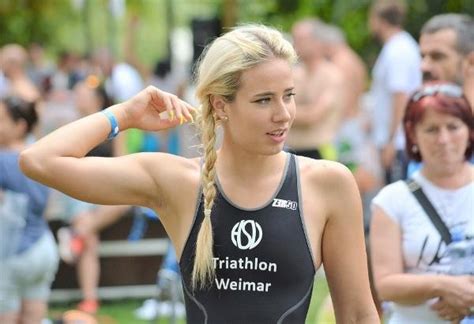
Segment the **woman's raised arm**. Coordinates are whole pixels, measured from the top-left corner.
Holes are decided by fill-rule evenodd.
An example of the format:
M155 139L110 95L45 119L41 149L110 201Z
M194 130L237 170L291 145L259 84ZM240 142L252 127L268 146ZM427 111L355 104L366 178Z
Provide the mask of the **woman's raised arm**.
M88 152L106 139L112 128L113 123L108 118L114 118L120 130L131 128L153 131L166 129L192 119L191 113L192 107L175 96L150 86L143 90L128 101L115 105L107 109L110 117L101 112L86 117L62 127L41 139L20 154L20 166L23 172L32 179L59 190L76 198L98 204L132 204L149 206L169 177L163 177L164 182L156 181L160 174L168 170L174 175L179 169L178 157L162 154L137 154L114 158L84 157ZM165 110L171 118L162 118Z

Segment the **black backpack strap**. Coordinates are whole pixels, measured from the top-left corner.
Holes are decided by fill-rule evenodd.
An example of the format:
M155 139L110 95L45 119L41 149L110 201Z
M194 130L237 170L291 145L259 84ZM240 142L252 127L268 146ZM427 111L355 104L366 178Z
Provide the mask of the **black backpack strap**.
M436 210L427 197L423 191L420 186L415 180L411 179L404 180L405 181L409 189L418 201L438 231L441 236L443 240L446 244L450 244L452 240L450 232L448 228L442 220Z

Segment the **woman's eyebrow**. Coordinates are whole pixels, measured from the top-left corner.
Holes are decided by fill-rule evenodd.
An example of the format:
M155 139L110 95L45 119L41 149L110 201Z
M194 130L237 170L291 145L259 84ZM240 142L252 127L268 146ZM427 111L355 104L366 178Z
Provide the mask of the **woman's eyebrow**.
M259 93L254 95L253 97L271 96L275 95L275 92L269 91L264 91L266 92ZM284 92L289 92L294 90L294 87L292 87L285 89Z

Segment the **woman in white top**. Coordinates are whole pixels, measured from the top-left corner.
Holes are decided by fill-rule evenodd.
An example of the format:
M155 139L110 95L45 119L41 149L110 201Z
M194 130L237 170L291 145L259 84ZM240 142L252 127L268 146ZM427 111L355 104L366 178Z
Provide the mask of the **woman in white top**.
M445 253L446 245L426 213L403 181L399 181L384 187L372 202L371 247L375 283L380 300L393 302L393 313L388 323L445 323L449 321L457 322L474 310L474 276L455 276L437 273L434 269ZM462 227L468 237L474 237L474 218L472 213L474 205L474 167L468 161L472 153L474 140L474 118L468 102L457 85L445 83L432 83L424 86L411 97L407 106L403 122L407 141L407 152L412 159L423 162L422 169L413 175L413 179L418 182L448 228Z

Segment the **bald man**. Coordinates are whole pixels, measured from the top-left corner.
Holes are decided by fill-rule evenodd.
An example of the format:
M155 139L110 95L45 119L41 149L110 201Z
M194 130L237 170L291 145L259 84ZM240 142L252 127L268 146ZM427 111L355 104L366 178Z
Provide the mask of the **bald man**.
M16 95L28 101L35 101L40 98L40 94L37 88L29 78L26 72L26 67L28 59L27 51L21 46L17 44L7 44L0 49L0 70L2 70L7 82L6 93L12 95Z
M344 112L345 97L343 76L337 67L324 57L324 47L320 38L322 24L317 20L308 19L296 23L292 31L294 45L301 61L295 70L296 114L293 125L290 131L287 144L296 154L313 158L337 159L337 154L333 143Z

